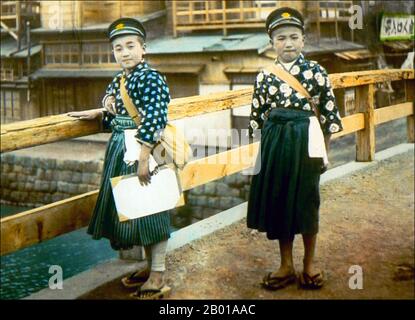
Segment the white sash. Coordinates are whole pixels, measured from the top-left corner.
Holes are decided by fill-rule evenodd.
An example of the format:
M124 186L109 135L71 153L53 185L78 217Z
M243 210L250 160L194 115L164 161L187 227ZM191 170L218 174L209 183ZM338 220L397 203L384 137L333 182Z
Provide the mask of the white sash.
M324 138L318 119L314 115L309 118L309 131L308 152L310 158L323 158L324 165L328 165L328 158L324 140Z

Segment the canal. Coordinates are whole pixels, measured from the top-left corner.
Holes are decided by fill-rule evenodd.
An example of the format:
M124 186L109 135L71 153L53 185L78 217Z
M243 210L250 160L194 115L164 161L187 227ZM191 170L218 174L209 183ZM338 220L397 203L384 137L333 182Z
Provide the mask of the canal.
M82 228L47 241L18 251L1 257L0 284L0 295L1 299L19 299L27 296L44 288L48 287L49 279L52 275L48 272L51 265L58 265L62 267L64 279L71 277L96 265L110 260L118 258L118 253L111 249L108 240L91 241L91 237L86 234L86 228ZM30 208L1 205L1 218L27 210Z

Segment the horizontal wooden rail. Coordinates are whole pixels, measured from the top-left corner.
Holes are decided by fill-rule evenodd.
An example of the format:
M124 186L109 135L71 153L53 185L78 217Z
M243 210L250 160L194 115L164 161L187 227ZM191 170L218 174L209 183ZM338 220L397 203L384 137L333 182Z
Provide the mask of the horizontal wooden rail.
M413 103L409 102L405 102L407 103L403 103L385 107L379 109L375 109L374 113L375 117L374 121L376 125L412 115L413 115Z
M356 132L360 130L364 129L364 117L362 113L358 113L346 117L342 119L343 131L333 134L332 139L335 139L348 134Z
M84 227L89 223L98 192L97 190L73 197L50 204L1 219L1 255L7 254L23 248ZM190 162L181 174L183 190L188 190L246 169L252 167L258 151L259 143L254 143ZM365 128L363 114L355 114L342 119L344 130L337 134L333 135L333 139ZM236 161L232 162L233 159L239 159L244 161Z
M69 138L73 138L92 134L100 132L100 125L99 121L92 121L80 120L64 115L47 116L26 121L21 121L1 126L0 134L1 144L1 153L53 142Z
M334 89L346 88L365 85L385 82L386 81L396 81L401 80L414 79L414 69L389 69L387 70L373 70L331 74L329 76L332 85Z
M98 121L77 120L66 115L57 115L9 124L2 125L0 138L1 142L0 152L2 153L32 146L98 133L100 127ZM238 107L250 104L252 96L252 88L224 92L201 96L195 96L183 98L173 99L169 106L169 120L174 120ZM330 74L330 80L335 89L357 86L361 86L374 83L388 81L395 81L409 79L414 79L414 70L409 70L394 69L392 70L384 70L364 71L335 74Z

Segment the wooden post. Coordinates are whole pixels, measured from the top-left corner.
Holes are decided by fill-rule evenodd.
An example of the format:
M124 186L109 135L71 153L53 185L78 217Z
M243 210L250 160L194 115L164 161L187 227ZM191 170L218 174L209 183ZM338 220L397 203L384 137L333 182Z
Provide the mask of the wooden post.
M317 42L320 43L320 32L321 34L320 25L320 19L321 9L320 2L317 2L317 19L316 23L317 31ZM327 13L326 13L327 15L329 14Z
M76 20L77 26L75 27L79 28L83 28L83 5L82 1L76 1L75 3L75 7L76 13L75 11L74 15L77 16L77 22Z
M194 23L193 17L194 19L193 12L194 7L193 4L194 4L191 0L189 3L189 23L192 24Z
M176 28L177 22L177 18L176 5L176 1L172 1L172 17L173 33L173 37L176 38L177 36L177 26Z
M335 3L335 11L334 9L335 17L335 28L336 40L336 44L338 43L339 39L338 17L338 3Z
M373 161L375 154L375 134L374 111L374 85L372 84L361 86L356 88L356 112L364 113L364 119L365 127L363 130L357 131L356 136L356 161Z
M244 22L244 7L243 7L244 5L243 0L241 0L239 1L240 15L240 21Z
M18 49L20 52L21 48L21 5L20 1L16 1L16 29Z
M411 80L406 80L405 83L405 89L406 101L411 102L412 102L412 106L413 114L407 117L407 135L408 141L409 143L413 143L415 142L414 127L414 116L415 112L414 103L414 93L415 89L414 88L415 84L415 80L413 79Z
M226 21L226 1L222 0L222 21L223 35L226 36L227 36Z
M205 11L206 9L205 13L206 11L205 16L205 23L209 23L210 22L209 11L209 1L205 1Z

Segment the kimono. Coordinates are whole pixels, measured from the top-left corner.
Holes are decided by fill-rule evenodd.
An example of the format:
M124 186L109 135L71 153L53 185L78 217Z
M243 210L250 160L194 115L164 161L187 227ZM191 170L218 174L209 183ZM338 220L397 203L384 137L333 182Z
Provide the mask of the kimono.
M253 93L249 126L249 134L254 137L257 130L261 130L261 150L256 163L259 173L253 176L248 204L247 226L266 233L269 239L284 239L293 240L296 234L316 234L318 230L318 212L320 203L319 186L320 175L323 164L323 159L309 157L309 131L310 119L314 114L307 98L297 92L286 83L265 69L257 75ZM326 70L316 62L306 60L301 53L297 59L288 71L298 80L309 93L320 112L319 123L324 135L336 133L343 130L335 99Z
M115 96L115 115L104 110L102 123L105 130L111 130L112 134L107 146L101 180L101 185L96 204L87 232L92 235L93 239L108 238L114 250L133 248L134 245L147 246L170 238L170 217L168 211L163 212L140 218L123 222L119 221L111 189L110 178L137 172L137 164L129 166L123 161L125 149L124 130L129 129L137 129L136 140L151 147L160 140L160 131L165 128L167 122L168 104L170 100L169 89L163 76L155 70L150 68L147 63L141 61L125 78L125 86L129 95L138 111L141 117L141 122L138 127L129 115L121 99L120 82L123 72L117 74L107 88L103 103L108 96Z

